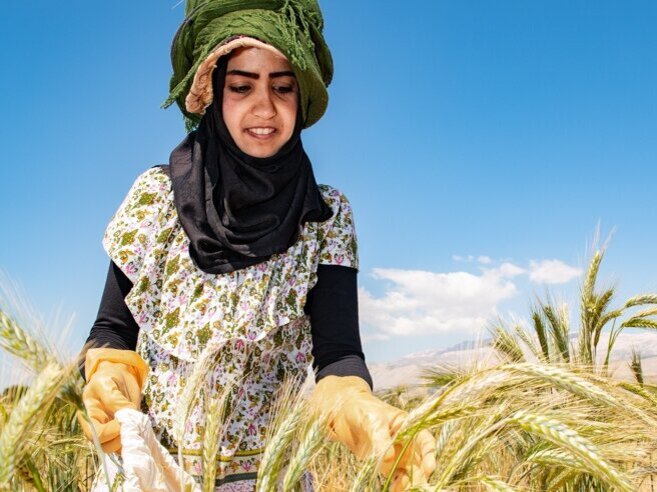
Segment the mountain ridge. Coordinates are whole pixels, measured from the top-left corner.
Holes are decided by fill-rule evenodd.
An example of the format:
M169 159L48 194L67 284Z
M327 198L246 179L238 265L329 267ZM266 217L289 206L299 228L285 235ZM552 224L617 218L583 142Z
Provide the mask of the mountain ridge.
M452 367L464 369L474 364L490 365L500 360L490 345L491 339L479 342L465 341L446 348L428 349L411 353L393 361L380 363L367 363L373 379L375 390L389 389L398 386L416 386L423 382L421 376L425 370L440 367ZM641 355L645 381L657 381L657 333L643 331L636 333L625 332L620 334L613 348L610 363L610 371L614 377L621 379L633 379L629 364L633 350L638 350ZM605 353L609 334L603 334L598 345L598 361L602 363ZM576 343L577 335L572 335L570 343Z

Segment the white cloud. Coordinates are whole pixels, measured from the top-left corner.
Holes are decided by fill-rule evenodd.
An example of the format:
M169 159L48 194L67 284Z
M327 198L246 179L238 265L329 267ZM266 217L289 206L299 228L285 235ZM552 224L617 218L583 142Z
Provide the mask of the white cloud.
M453 260L469 262L478 261L482 273L476 274L460 271L443 273L418 270L384 269L376 268L371 275L385 284L384 293L378 298L364 288L359 289L360 320L370 328L362 334L362 340L387 340L394 336L421 335L450 332L455 333L462 332L465 337L481 331L497 314L500 303L517 295L519 291L514 280L519 277L527 278L532 282L552 284L565 283L581 275L582 271L559 260L531 260L527 269L505 260L493 267L489 264L499 262L487 256L466 256L452 255Z
M391 336L384 333L374 333L372 334L361 334L360 337L362 342L369 341L382 341L389 340Z
M484 270L490 274L495 274L502 277L514 277L526 273L526 270L511 263L505 262L498 267L488 270Z
M382 297L375 297L364 288L360 288L359 297L360 317L364 323L376 329L380 334L402 336L450 332L461 332L468 335L483 329L492 316L497 315L497 307L500 302L516 295L518 291L516 286L510 279L525 272L522 268L510 263L504 263L498 267L484 270L480 275L463 272L440 273L418 270L382 269L373 269L373 277L390 283Z
M559 260L553 259L551 260L530 261L529 274L529 279L533 282L539 283L556 284L565 283L581 275L582 271L581 269L570 266Z

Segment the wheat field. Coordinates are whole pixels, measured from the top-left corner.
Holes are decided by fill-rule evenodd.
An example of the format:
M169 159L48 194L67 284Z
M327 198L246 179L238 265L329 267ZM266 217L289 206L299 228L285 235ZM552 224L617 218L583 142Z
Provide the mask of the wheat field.
M417 433L427 428L435 437L437 468L427 483L413 486L412 491L589 491L593 490L652 491L656 489L657 437L657 387L645 380L638 352L627 361L634 379L622 380L611 377L608 365L617 337L625 328L657 329L657 294L640 294L619 303L612 288L598 290L598 275L605 248L595 251L581 286L578 322L571 326L570 307L547 299L531 306L528 323L523 325L497 320L491 322L491 343L499 357L494 364L473 363L466 368L435 367L424 374L422 388L398 388L377 394L380 398L409 412L407 419L390 445L407 445ZM85 440L75 414L85 411L81 399L83 383L74 360L67 361L16 313L16 308L5 298L0 313L0 346L34 373L30 384L5 388L0 401L0 486L3 490L88 491L95 476L105 472L107 459L96 445ZM299 490L302 474L311 472L318 491L388 491L392 478L376 472L383 453L359 462L342 444L326 439L323 422L310 418L305 399L286 390L285 384L276 401L276 415L268 434L268 443L258 477L258 491ZM218 435L224 422L221 399L209 402L203 460L205 473L202 490L213 490ZM190 378L190 393L197 391L194 381L203 378ZM115 490L122 490L118 479Z

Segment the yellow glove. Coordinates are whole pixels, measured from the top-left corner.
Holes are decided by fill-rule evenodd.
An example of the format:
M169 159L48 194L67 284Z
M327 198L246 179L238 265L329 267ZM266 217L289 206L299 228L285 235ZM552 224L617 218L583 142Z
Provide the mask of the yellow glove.
M402 451L402 443L391 446L392 436L398 432L408 413L382 401L373 395L366 381L356 376L327 376L318 382L310 399L310 408L317 415L327 416L328 434L330 440L342 442L361 460L373 452L379 453L388 448L378 472L387 475L391 472L395 462ZM395 491L405 490L412 485L426 484L429 477L435 469L435 439L428 430L422 430L414 439L395 468L390 490Z
M123 408L131 408L139 411L140 405L142 388L148 373L148 367L146 363L135 351L104 348L96 348L87 350L85 361L85 374L87 382L83 391L83 402L101 444L103 451L107 453L119 452L121 448L120 433L120 425L114 417L116 411ZM89 424L82 414L78 412L78 419L87 438L93 440L92 434Z

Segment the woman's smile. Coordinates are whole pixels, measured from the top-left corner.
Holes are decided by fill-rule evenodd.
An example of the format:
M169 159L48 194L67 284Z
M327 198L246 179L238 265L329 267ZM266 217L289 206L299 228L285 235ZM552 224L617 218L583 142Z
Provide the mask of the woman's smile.
M276 129L271 127L256 127L252 128L247 128L246 131L249 135L260 140L265 140L273 138L276 131Z

